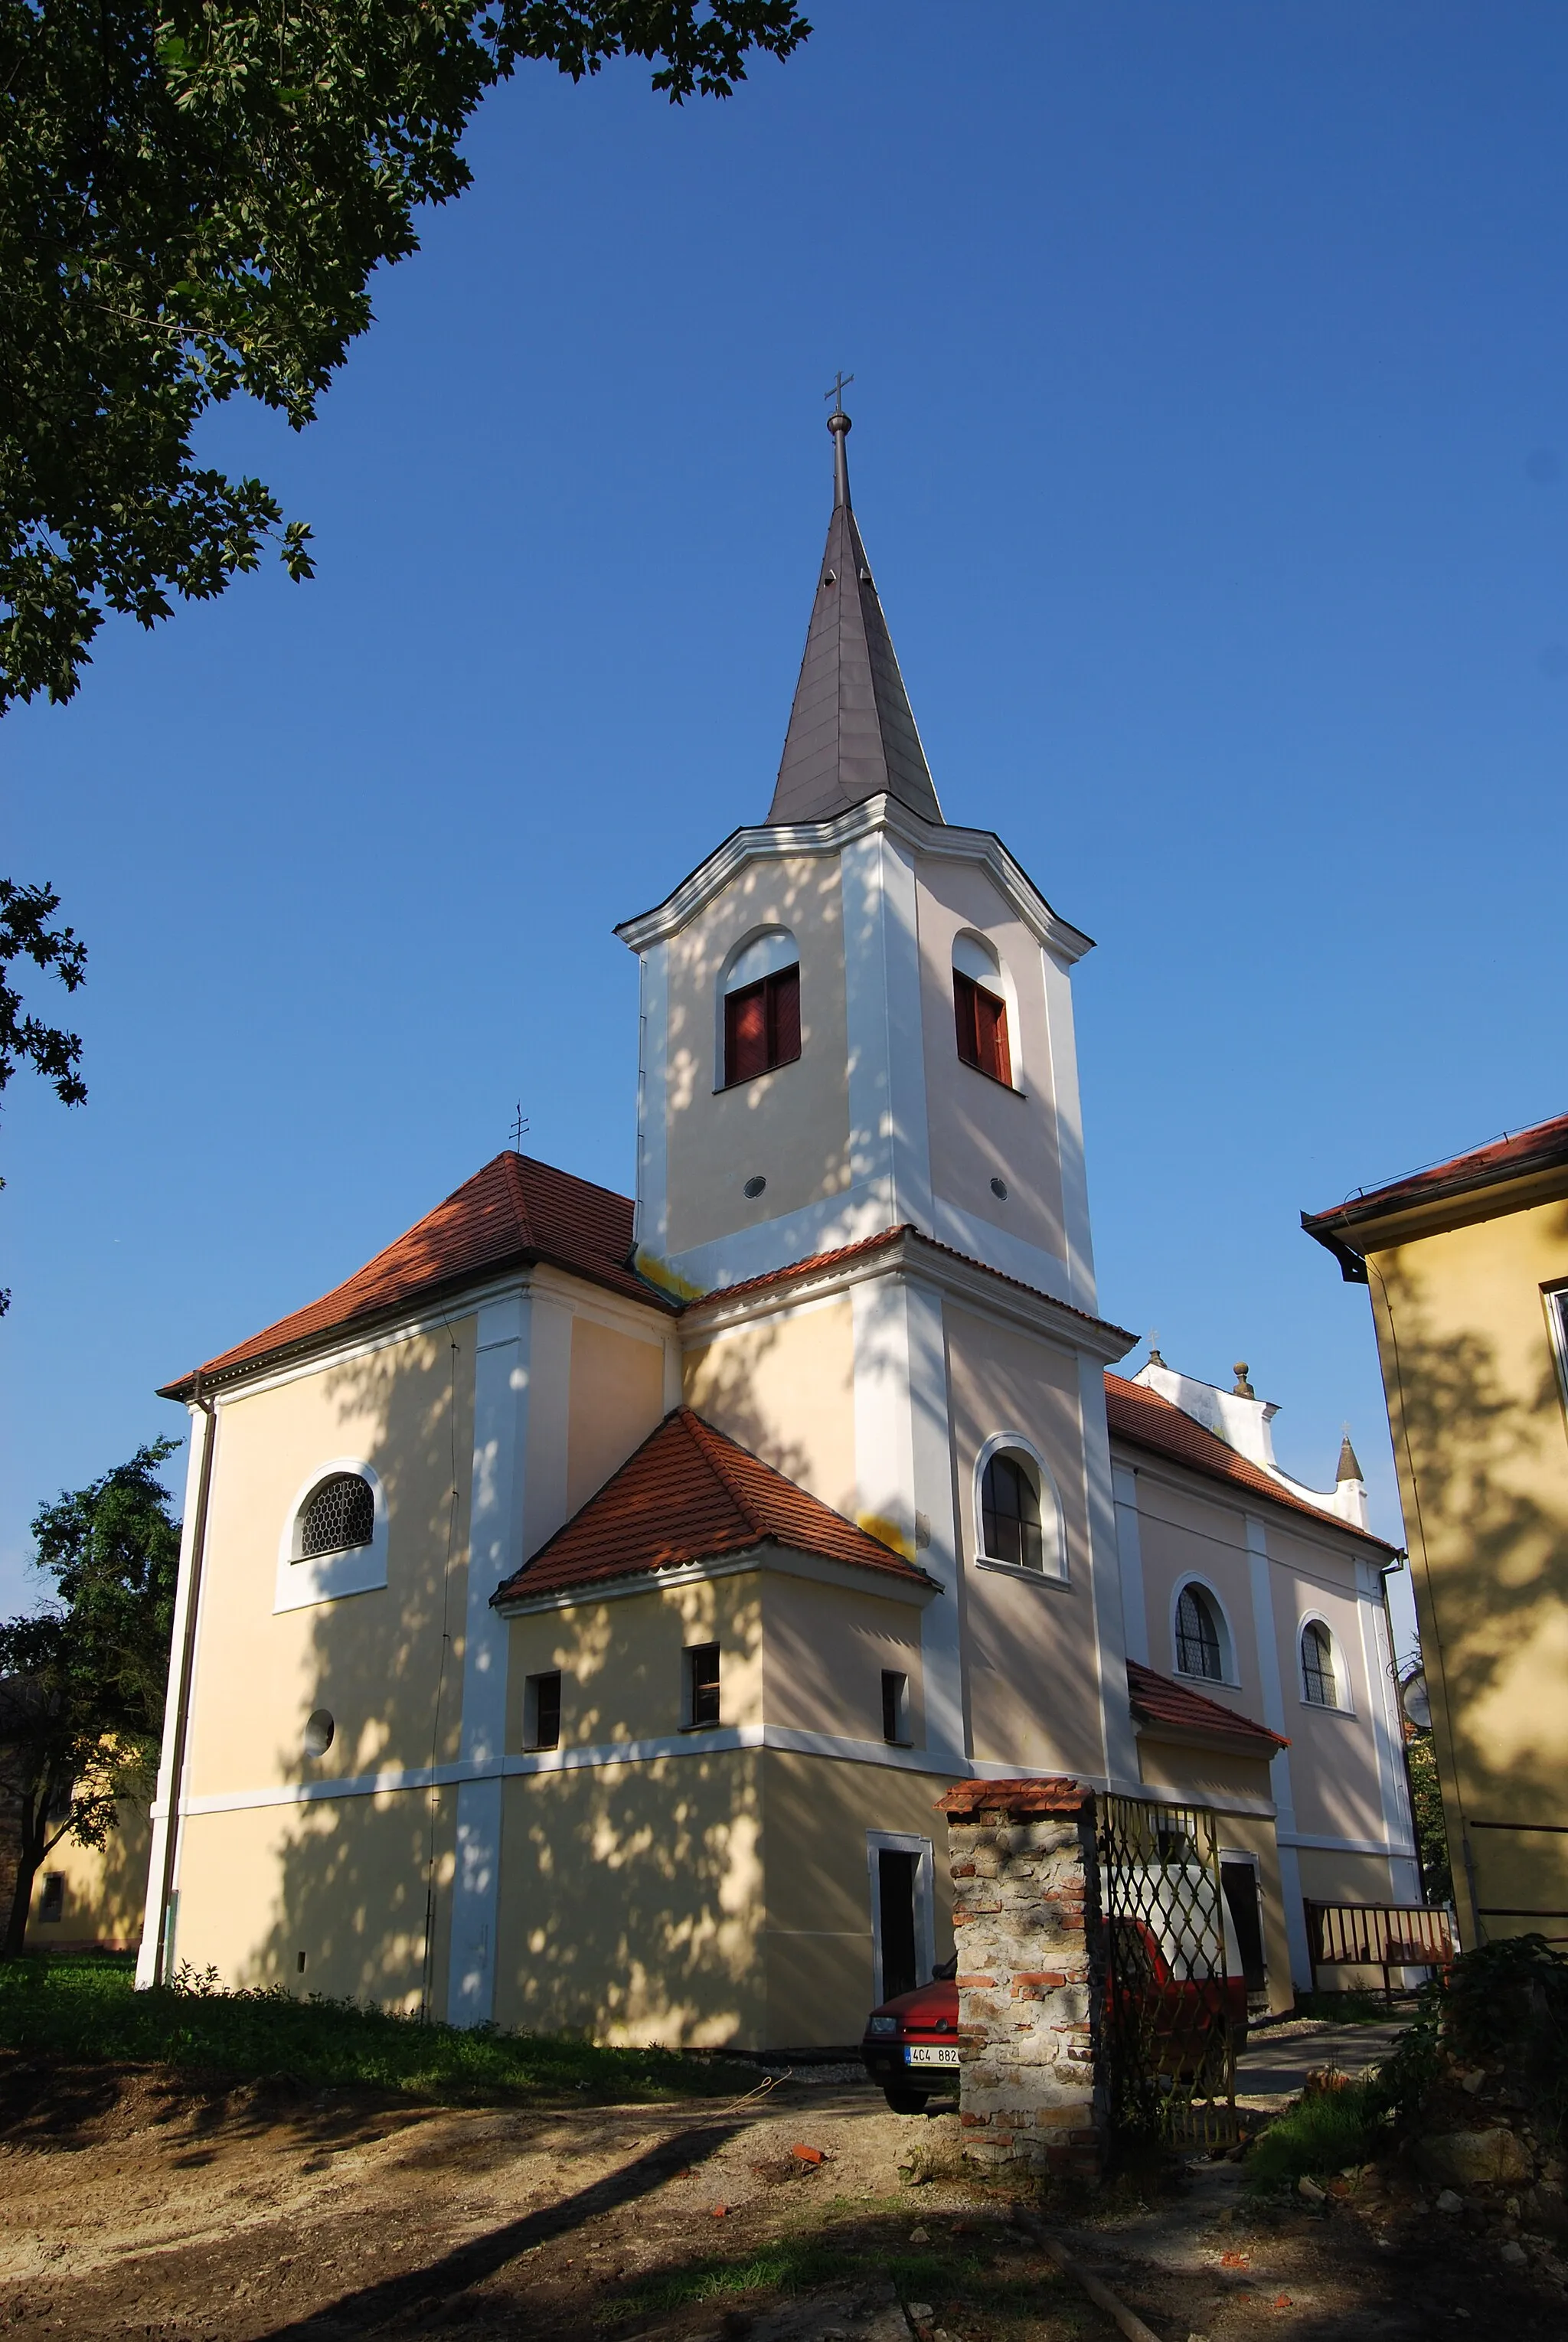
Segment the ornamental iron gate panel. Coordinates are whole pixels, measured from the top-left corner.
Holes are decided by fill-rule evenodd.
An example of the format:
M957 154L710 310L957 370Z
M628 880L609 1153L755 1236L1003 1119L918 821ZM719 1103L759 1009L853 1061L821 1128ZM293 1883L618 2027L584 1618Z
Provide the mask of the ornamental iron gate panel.
M1234 2096L1234 2033L1244 1986L1229 1984L1221 1867L1214 1817L1203 1808L1108 1796L1098 1800L1102 1902L1107 1949L1105 2032L1112 2117L1117 2127L1192 2148L1231 2145L1238 2136Z

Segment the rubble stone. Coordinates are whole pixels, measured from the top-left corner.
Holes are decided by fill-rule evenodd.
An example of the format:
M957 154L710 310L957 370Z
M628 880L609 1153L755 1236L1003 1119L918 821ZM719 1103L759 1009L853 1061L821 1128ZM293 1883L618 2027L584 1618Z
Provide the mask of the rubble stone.
M1426 2177L1456 2187L1531 2182L1534 2168L1527 2149L1513 2131L1499 2127L1483 2130L1443 2133L1420 2139L1415 2148L1416 2163Z

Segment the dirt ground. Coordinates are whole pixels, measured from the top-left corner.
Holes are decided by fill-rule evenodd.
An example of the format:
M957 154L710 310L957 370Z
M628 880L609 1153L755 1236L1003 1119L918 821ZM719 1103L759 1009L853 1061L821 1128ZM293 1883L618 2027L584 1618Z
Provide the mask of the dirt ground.
M433 2110L340 2092L312 2100L253 2089L205 2091L155 2070L70 2069L15 2057L0 2061L0 2335L324 2342L363 2337L563 2337L563 2342L684 2342L744 2336L752 2342L1065 2342L1114 2332L1018 2223L1009 2197L955 2180L956 2114L898 2117L848 2072L790 2080L760 2102L651 2107ZM1503 2265L1495 2237L1429 2207L1413 2185L1363 2180L1324 2207L1249 2207L1238 2166L1196 2161L1140 2190L1124 2182L1087 2206L1050 2208L1052 2227L1167 2342L1237 2342L1263 2332L1293 2342L1427 2342L1433 2332L1562 2338L1568 2331L1562 2268L1528 2237L1523 2268Z

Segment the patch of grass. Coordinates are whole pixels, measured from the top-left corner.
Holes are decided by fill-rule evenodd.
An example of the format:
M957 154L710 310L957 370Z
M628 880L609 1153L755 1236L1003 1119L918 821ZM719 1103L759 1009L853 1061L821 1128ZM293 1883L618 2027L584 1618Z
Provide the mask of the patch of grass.
M539 2101L573 2096L600 2100L658 2101L694 2096L737 2097L756 2084L753 2069L719 2059L673 2051L604 2048L579 2039L424 2022L351 2002L292 1997L280 1988L225 1993L204 1977L136 1994L133 1961L102 1956L74 1958L35 1957L0 1963L0 2047L82 2063L152 2062L238 2081L290 2083L312 2087L369 2087L442 2102Z
M1368 1987L1338 1992L1323 1991L1296 1995L1294 2016L1343 2024L1387 2023L1401 2013L1397 2005L1391 2007L1381 1992Z
M1374 2075L1350 2082L1342 2089L1305 2096L1268 2126L1246 2156L1245 2169L1249 2186L1260 2191L1293 2182L1304 2176L1331 2174L1368 2160L1386 2137L1386 2099Z

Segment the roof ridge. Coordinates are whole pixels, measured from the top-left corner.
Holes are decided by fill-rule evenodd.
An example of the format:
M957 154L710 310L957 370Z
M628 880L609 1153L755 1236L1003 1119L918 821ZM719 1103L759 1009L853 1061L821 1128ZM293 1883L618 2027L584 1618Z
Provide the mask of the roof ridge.
M683 1402L673 1413L678 1415L694 1436L694 1442L710 1473L740 1513L754 1534L760 1537L775 1535L759 1514L754 1500L735 1484L710 1443L722 1443L768 1469L775 1469L728 1435L721 1432Z

